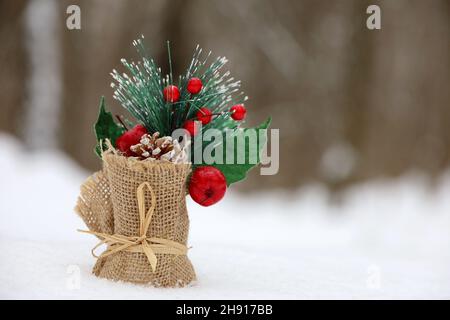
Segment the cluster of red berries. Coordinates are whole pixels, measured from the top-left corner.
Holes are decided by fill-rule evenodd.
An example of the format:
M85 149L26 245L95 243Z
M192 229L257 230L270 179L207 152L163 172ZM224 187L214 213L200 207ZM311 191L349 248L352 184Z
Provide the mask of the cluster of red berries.
M197 121L202 123L203 126L211 122L212 118L215 114L214 114L206 107L201 107L196 114L196 120L188 120L184 123L183 128L189 132L191 136L195 136L198 132L198 126ZM169 85L164 88L163 93L164 98L166 102L174 103L179 101L180 96L180 92L177 86L173 85ZM201 79L194 77L188 80L187 88L188 92L192 95L196 95L202 90L203 86ZM231 107L229 112L232 118L237 121L240 121L244 119L246 114L246 109L243 104L239 104Z

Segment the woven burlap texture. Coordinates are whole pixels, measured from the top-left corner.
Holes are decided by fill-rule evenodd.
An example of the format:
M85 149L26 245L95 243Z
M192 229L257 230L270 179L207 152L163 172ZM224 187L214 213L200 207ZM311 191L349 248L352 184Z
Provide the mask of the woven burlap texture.
M137 236L139 229L139 216L136 191L140 183L147 182L151 185L156 197L156 207L147 233L147 237L156 237L174 241L187 246L189 223L185 199L186 191L185 186L187 177L190 171L190 164L174 164L169 162L153 161L139 161L109 152L105 152L102 156L103 162L103 170L92 175L81 187L81 193L75 209L91 231L129 236ZM94 267L93 272L96 276L113 280L118 280L164 287L173 287L184 286L195 280L195 274L192 264L186 255L156 254L158 260L155 272L153 272L145 253L120 251L104 258L99 258ZM152 204L149 196L145 200L147 209Z

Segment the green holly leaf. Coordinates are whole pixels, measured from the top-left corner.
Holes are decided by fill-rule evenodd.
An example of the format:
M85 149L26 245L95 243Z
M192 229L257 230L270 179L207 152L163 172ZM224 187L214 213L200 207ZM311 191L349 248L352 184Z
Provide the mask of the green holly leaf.
M227 186L242 180L246 178L248 171L260 163L261 152L266 144L267 140L266 134L259 139L259 130L266 129L268 128L271 122L270 116L265 122L254 128L248 128L240 130L236 130L232 138L235 139L234 148L234 164L226 164L225 154L223 164L213 164L211 165L219 169L223 173L225 177L227 182ZM245 161L241 164L237 164L238 153L236 139L239 138L245 138L246 133L250 130L255 130L258 140L256 148L257 152L256 159L256 163L250 159L250 148L249 143L245 143L245 154L240 157L245 156ZM226 140L224 137L224 151L226 154Z
M105 139L109 139L114 146L118 137L119 137L124 133L125 129L120 125L115 122L111 113L105 110L105 100L102 95L100 102L99 109L99 113L97 121L94 126L97 142L95 149L96 154L100 157L101 155L101 150L100 141L105 141Z

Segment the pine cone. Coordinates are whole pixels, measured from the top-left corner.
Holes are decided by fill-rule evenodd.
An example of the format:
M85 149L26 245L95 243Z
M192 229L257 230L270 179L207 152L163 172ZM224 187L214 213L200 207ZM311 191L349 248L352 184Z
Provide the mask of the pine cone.
M184 149L177 140L173 140L171 136L159 137L159 132L156 132L152 135L148 134L144 134L141 138L139 143L130 147L131 151L142 160L148 159L155 160L163 160L178 163L184 163L188 162L187 155Z

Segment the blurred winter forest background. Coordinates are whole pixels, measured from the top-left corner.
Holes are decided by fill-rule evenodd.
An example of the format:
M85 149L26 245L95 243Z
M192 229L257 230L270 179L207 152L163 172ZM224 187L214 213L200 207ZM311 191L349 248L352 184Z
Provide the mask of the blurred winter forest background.
M204 0L185 1L103 0L76 1L36 0L0 0L0 131L16 135L30 150L61 149L89 171L101 166L92 150L95 142L92 126L96 119L100 95L105 95L109 107L116 113L124 113L112 97L110 70L120 67L120 58L137 58L131 42L141 34L145 35L147 45L158 63L167 71L166 39L171 41L175 75L183 72L196 45L229 58L229 69L236 78L242 80L244 90L249 97L247 125L255 125L272 114L274 128L280 128L280 170L277 175L261 177L255 169L248 180L239 186L242 190L275 189L289 190L313 182L323 182L335 191L354 183L380 177L395 177L411 171L425 172L431 178L439 177L450 165L450 0L394 0L386 1L338 0L334 1ZM71 3L81 7L81 30L68 30L66 26L66 9ZM374 3L381 7L381 30L366 29L367 6Z

